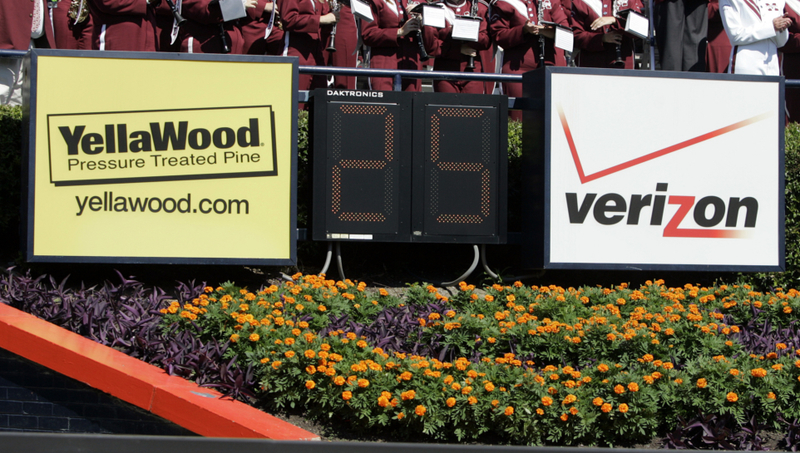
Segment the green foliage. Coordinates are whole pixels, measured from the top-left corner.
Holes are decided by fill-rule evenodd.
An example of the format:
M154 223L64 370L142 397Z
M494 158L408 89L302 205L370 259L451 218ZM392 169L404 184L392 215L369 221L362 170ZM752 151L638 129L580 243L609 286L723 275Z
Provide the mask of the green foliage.
M298 196L297 205L298 219L297 217L298 228L305 228L310 227L310 223L312 200L312 187L311 180L312 170L309 155L309 116L307 111L300 110L298 114L298 138L297 142L298 162L298 182L297 186Z
M21 166L20 168L21 156L22 113L20 107L0 106L0 232L15 231L19 226L20 196L21 185L20 180Z
M743 282L747 282L762 288L792 288L797 286L800 281L800 124L791 122L785 129L785 237L786 271L782 273L759 273L740 276Z

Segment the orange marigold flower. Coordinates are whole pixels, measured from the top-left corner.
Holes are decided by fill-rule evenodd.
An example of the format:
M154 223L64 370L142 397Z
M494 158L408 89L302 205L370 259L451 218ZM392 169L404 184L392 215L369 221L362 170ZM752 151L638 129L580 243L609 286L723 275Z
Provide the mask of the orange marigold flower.
M487 382L484 387L487 392L492 392L495 388L495 387L491 382Z
M623 413L627 413L629 409L629 407L627 404L623 403L618 406L618 408L619 412Z
M639 389L639 387L637 383L635 382L630 382L627 387L629 391L633 392L637 392Z
M286 358L291 358L295 356L295 352L290 350L291 351L286 351L284 354Z
M421 417L425 415L427 411L427 409L422 405L418 405L415 409L415 413L416 415Z
M281 361L273 361L272 364L272 368L276 370L279 368L282 363Z
M546 397L542 397L541 401L544 406L550 406L553 404L553 400L551 397L545 396Z
M315 374L317 370L314 365L310 365L305 368L305 369L308 374Z
M467 400L469 404L472 405L476 404L478 400L475 397L471 396Z
M416 392L413 390L409 390L401 393L401 399L404 401L412 400L415 398Z
M305 387L310 390L315 388L316 384L315 383L313 380L307 380L305 383Z
M612 405L608 403L604 403L601 407L601 411L604 413L609 413L613 408L613 406Z
M766 376L767 375L767 371L765 369L761 368L751 369L751 375L754 377L762 378Z
M705 388L707 385L707 381L705 378L701 378L697 380L696 385L699 388Z
M352 397L353 396L351 391L344 391L342 394L342 399L346 401L349 401Z
M315 357L316 356L316 352L313 350L309 350L311 349L304 351L304 356L307 358L311 359Z
M602 363L598 365L598 371L602 372L604 373L608 371L609 369L608 365Z
M504 411L504 415L509 416L513 415L514 413L514 408L511 406L507 406Z
M598 406L602 406L604 402L602 398L598 397L597 397L592 400L593 405Z
M568 414L564 413L560 416L560 420L561 420L565 422L567 421L569 417Z
M649 354L645 354L643 357L644 362L652 362L654 359L653 355Z
M733 392L729 392L726 396L726 400L729 402L734 403L738 401L738 396L737 394Z
M456 402L456 399L453 397L451 397L447 399L446 402L447 407L451 407L455 406Z
M776 399L776 396L774 392L767 392L769 393L765 396L769 399L773 399L772 400Z
M238 341L240 337L238 334L232 334L230 338L230 341L234 343L238 342Z
M344 385L346 381L344 377L342 376L336 376L333 380L334 384L338 386L340 386Z
M740 372L739 370L734 368L729 370L729 374L731 374L733 376L737 376L741 373Z
M369 380L367 379L359 379L357 382L359 387L361 388L365 388L369 386L370 384Z
M619 384L614 387L614 392L617 394L621 394L625 392L625 388L621 385Z

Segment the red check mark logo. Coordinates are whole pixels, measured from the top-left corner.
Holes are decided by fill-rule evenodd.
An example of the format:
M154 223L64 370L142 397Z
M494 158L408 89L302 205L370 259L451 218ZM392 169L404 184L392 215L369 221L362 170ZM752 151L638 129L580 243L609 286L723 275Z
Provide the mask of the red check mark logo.
M759 115L701 135L651 153L639 157L591 174L586 175L583 169L566 116L561 105L558 103L557 107L560 119L581 184L586 183L655 159L674 152L711 139L732 131L745 127L773 116L772 112L763 113Z

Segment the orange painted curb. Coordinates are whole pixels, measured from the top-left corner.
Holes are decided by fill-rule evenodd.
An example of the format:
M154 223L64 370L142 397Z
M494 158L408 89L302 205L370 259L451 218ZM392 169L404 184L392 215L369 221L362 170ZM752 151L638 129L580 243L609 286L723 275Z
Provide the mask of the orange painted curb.
M240 402L223 398L220 393L175 376L169 376L163 370L6 305L0 302L0 347L150 412L200 435L208 437L265 438L276 440L321 440L318 436Z

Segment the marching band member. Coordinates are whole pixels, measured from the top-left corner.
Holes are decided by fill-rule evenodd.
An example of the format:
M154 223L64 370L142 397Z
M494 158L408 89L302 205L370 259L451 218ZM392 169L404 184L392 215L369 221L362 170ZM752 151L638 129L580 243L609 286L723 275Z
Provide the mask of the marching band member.
M481 60L484 51L491 47L486 17L490 5L480 0L445 0L447 26L439 31L439 51L434 60L434 71L472 72L484 72L484 66ZM455 18L458 16L470 16L480 18L478 42L473 42L453 39L452 34ZM449 80L434 80L433 85L434 91L439 92L484 94L484 83L479 81Z
M155 26L156 8L161 0L89 0L90 9L93 23L92 48L98 50L149 51L156 51L157 47L156 24Z
M181 14L187 21L180 27L181 39L180 51L184 53L226 53L239 54L243 53L243 41L241 31L236 21L230 21L224 22L222 12L218 0L181 0ZM257 0L244 0L245 9L255 9L257 5Z
M785 13L792 21L788 29L789 33L789 38L786 44L780 49L783 53L782 68L784 76L788 79L800 79L800 0L786 0ZM785 104L788 116L788 121L793 122L800 122L800 90L796 89L785 89Z
M708 7L708 29L706 53L706 66L707 72L714 73L727 73L731 49L730 41L724 29L719 10L719 0L709 0Z
M572 26L576 45L580 48L577 64L581 67L634 69L633 51L633 38L624 32L624 27L616 16L616 12L629 9L641 14L643 6L641 0L573 0L572 7Z
M434 55L438 49L437 32L431 27L423 27L421 18L417 15L408 11L408 5L412 10L416 3L408 4L406 0L372 0L371 5L374 20L364 25L362 32L362 37L364 44L371 47L370 67L374 69L413 70L422 70L420 38L427 54ZM393 87L393 79L385 77L374 77L370 79L371 89L381 91L391 91ZM421 91L421 81L417 79L403 79L401 88L405 91Z
M275 4L272 0L258 0L256 8L247 10L248 16L244 18L240 19L239 23L243 39L243 53L253 55L278 55L282 52L283 46L283 32L280 26L280 17ZM273 8L276 8L274 19L271 30L267 33L272 15Z
M53 26L55 45L57 49L91 50L92 46L92 21L87 0L59 0L56 2L48 2L50 18Z
M330 0L331 6L339 8L339 21L331 27L325 28L323 42L327 43L324 57L327 65L336 67L353 68L357 67L359 34L355 18L352 12L349 0L342 1ZM356 76L334 75L333 87L344 89L356 89Z
M737 74L779 75L780 71L777 50L788 42L789 36L788 28L793 21L784 13L785 0L720 0L720 8L723 24L732 45L731 58L729 72Z
M542 50L540 37L546 33L554 35L554 30L540 24L544 16L544 11L539 15L539 6L536 0L497 0L492 6L492 15L489 25L489 32L496 44L503 48L503 57L502 74L520 74L539 68ZM503 92L510 97L522 97L522 83L503 83ZM511 111L508 116L516 120L521 120L523 114L519 111Z
M330 12L326 3L319 0L278 0L278 8L281 13L284 35L284 56L298 56L300 65L314 65L321 66L325 64L322 52L321 27L325 25L330 25L337 22L339 18L339 12ZM325 76L314 76L302 73L299 77L298 90L306 90L326 87Z

